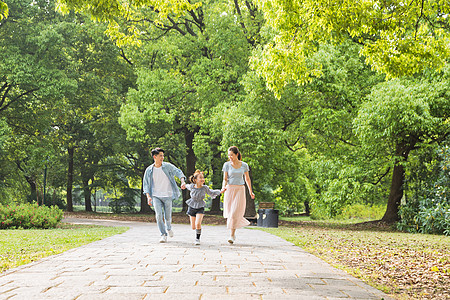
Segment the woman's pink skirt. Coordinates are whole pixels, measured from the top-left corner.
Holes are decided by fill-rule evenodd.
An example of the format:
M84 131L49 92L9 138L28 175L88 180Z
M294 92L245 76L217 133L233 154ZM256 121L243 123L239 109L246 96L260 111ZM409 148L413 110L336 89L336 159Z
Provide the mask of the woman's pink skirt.
M228 185L224 195L223 214L224 218L227 218L227 229L237 229L245 226L249 226L250 222L244 218L244 215L246 206L245 185Z

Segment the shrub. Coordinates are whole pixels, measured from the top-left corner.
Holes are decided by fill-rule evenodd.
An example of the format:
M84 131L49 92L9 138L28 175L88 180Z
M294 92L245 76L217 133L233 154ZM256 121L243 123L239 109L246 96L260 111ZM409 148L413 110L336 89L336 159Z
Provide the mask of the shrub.
M430 195L429 197L424 197L401 206L400 211L401 220L397 224L398 229L409 232L413 232L433 234L441 234L450 235L450 206L449 191L443 191L442 187L436 187L434 195Z
M3 206L5 205L0 204L0 229L13 229L20 228L24 229L35 228L43 228L41 229L54 228L60 222L63 216L63 211L55 206L50 207L44 206L39 206L36 204L14 204Z
M441 234L450 235L450 158L450 146L444 146L439 150L440 164L440 169L436 181L431 185L423 185L422 190L418 192L416 197L411 199L405 204L401 206L399 212L401 219L397 224L398 229L410 232L414 232L434 234Z
M336 218L341 220L350 219L364 219L377 220L382 218L384 213L386 209L386 205L370 205L358 204L355 204L344 207L341 214Z

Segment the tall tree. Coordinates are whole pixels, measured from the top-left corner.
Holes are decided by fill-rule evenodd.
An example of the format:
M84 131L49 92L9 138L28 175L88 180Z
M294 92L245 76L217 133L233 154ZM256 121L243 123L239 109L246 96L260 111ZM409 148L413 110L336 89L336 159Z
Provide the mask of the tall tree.
M73 181L79 179L84 192L86 210L91 212L91 188L88 183L93 181L96 172L101 172L101 162L110 156L117 154L112 151L120 148L112 146L116 143L125 142L125 137L122 129L117 126L118 114L121 99L132 84L134 77L129 64L120 56L121 52L109 39L104 36L102 28L88 20L84 20L81 16L75 16L70 23L59 23L67 28L66 38L63 48L69 56L65 70L68 74L77 84L77 91L73 96L63 99L64 105L57 110L54 125L58 132L56 134L68 152L69 157L68 162L67 202L69 211L72 205L71 192Z
M450 117L450 108L447 97L449 84L447 67L444 76L439 76L431 80L423 79L411 79L393 80L377 86L369 96L369 101L362 106L359 112L358 118L355 119L356 131L364 146L364 150L371 153L377 153L385 158L385 163L392 168L392 179L386 212L381 220L388 222L399 221L398 211L404 191L405 170L407 166L408 158L413 150L445 140L450 134L450 126L448 122Z
M7 122L11 135L15 137L8 145L9 149L8 160L14 162L17 168L15 172L21 173L29 184L32 196L36 200L38 175L42 171L34 168L40 164L43 167L47 150L51 152L51 143L44 139L51 129L52 120L51 113L52 109L58 106L61 98L71 94L74 90L73 81L68 78L62 69L64 68L64 59L57 62L53 59L58 56L62 37L55 28L59 17L53 10L51 3L44 1L35 1L33 6L30 2L22 0L9 2L9 17L1 22L0 39L0 97L0 116ZM36 155L35 147L41 149L42 158ZM34 26L29 26L30 22L34 22Z

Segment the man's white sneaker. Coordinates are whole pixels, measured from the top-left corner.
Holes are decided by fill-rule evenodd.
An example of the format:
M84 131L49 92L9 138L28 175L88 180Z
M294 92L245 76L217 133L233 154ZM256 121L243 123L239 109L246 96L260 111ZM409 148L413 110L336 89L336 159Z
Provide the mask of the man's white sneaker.
M162 236L161 237L159 242L161 243L163 243L167 242L167 237L168 236L164 235Z
M172 230L168 230L168 234L170 238L171 236L171 239L174 235L173 231Z
M195 239L194 245L200 245L200 239Z
M235 241L235 237L231 236L230 236L228 240L228 243L233 244Z

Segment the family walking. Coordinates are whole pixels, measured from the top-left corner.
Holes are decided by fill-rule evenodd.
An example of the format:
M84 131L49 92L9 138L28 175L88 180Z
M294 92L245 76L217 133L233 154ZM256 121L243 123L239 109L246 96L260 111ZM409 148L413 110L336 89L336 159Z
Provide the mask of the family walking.
M157 225L161 235L160 242L167 242L167 237L173 237L174 234L171 227L172 215L172 201L180 197L180 192L174 177L178 177L181 182L181 189L189 189L191 198L186 201L188 208L187 213L189 216L192 229L195 230L195 244L200 245L201 225L204 214L205 203L204 199L207 194L214 198L224 192L223 215L227 220L227 227L230 231L229 243L232 244L236 241L236 229L246 226L250 224L244 217L246 205L245 188L244 182L247 184L252 200L255 197L252 191L251 182L249 174L249 166L241 160L241 154L237 147L233 146L228 149L228 157L229 161L225 162L222 169L223 173L223 181L221 190L212 190L207 186L204 185L205 181L203 172L198 170L190 176L191 183L187 185L185 181L186 177L181 170L172 164L164 162L164 150L160 148L156 148L151 151L154 163L146 169L143 180L143 191L147 198L148 204L153 205L155 212Z

